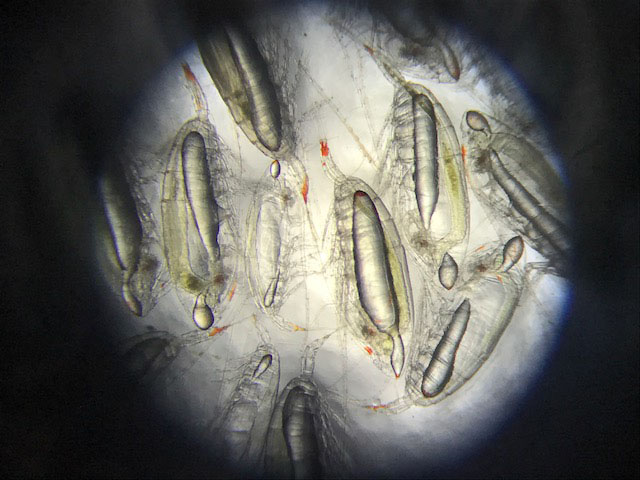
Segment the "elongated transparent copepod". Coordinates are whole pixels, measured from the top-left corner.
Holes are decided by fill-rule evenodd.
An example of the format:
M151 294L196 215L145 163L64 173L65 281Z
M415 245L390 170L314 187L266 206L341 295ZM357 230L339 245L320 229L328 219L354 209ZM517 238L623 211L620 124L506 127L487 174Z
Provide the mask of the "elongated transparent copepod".
M386 19L390 22L394 29L404 37L404 42L394 42L400 45L397 52L393 51L387 52L395 58L404 57L412 63L416 63L427 68L426 76L442 82L455 82L460 78L461 70L459 60L450 46L435 30L434 26L429 24L419 10L412 3L392 4L386 4L382 2L380 6ZM390 45L390 41L385 42Z
M491 356L505 330L509 324L520 301L524 285L524 273L522 269L513 267L506 271L502 268L500 246L494 251L476 253L465 265L465 269L458 279L458 286L455 290L457 298L465 298L452 308L449 300L445 300L439 309L437 302L432 305L432 310L423 314L417 328L428 331L428 335L417 338L409 357L404 396L387 404L366 407L384 413L399 413L415 405L426 406L437 403L454 393L469 381Z
M487 212L492 218L496 218L509 228L516 231L527 239L535 249L550 260L550 264L561 274L565 271L570 244L565 220L567 215L565 190L560 176L540 150L523 137L508 132L506 126L489 117L478 112L471 111L466 114L466 125L471 129L466 140L470 147L467 164L469 169L471 186Z
M414 144L414 155L415 163L413 175L416 199L422 222L426 230L430 230L431 219L435 210L439 195L438 182L438 146L436 120L433 105L425 95L417 95L412 97L413 132Z
M396 376L401 373L404 362L404 344L411 340L413 325L413 302L405 252L394 222L384 204L369 185L357 178L344 176L337 167L330 153L323 161L327 175L334 180L334 216L336 231L336 243L342 257L336 276L338 283L338 303L342 319L349 327L352 334L369 348L376 366L383 370L390 368ZM378 302L384 295L393 299L393 314L385 320L376 313ZM369 271L375 272L376 279L369 276ZM376 283L384 276L385 284Z
M147 382L153 380L170 366L184 348L193 345L212 339L209 335L196 331L186 333L182 335L174 335L164 331L154 330L129 338L121 347L123 361L131 375Z
M402 230L410 247L426 263L439 262L443 254L462 241L469 231L469 204L460 148L455 131L446 112L431 92L421 85L406 82L397 71L392 70L391 80L398 85L394 98L394 148L389 159L388 173L393 179L396 194L394 210L403 215Z
M349 458L340 441L345 432L336 432L335 428L344 429L343 425L324 399L322 390L313 379L314 359L317 351L330 334L315 341L307 346L302 362L303 370L301 375L292 379L281 392L272 416L267 439L265 461L265 475L281 478L318 478L348 475Z
M488 150L492 149L498 154L506 169L552 212L556 216L562 217L566 216L566 191L561 177L541 150L519 132L515 132L507 125L490 116L477 111L468 111L465 115L465 121L462 125L464 138L473 153L470 156L472 171L477 174L486 171Z
M274 85L270 78L266 62L248 31L238 25L225 25L215 31L205 39L199 40L198 45L203 62L235 121L252 143L271 152L279 150L282 139L282 122L280 109Z
M222 457L240 472L254 474L262 467L264 448L267 433L278 390L280 372L279 355L271 344L261 344L254 352L244 368L241 376L229 400L224 412L218 440L223 443Z
M280 191L255 194L247 220L247 238L245 254L245 263L250 287L259 306L263 309L271 310L277 297L280 280L281 250L285 226L283 223L285 206L281 199Z
M523 228L525 235L542 254L553 261L562 272L570 249L567 228L563 223L546 210L534 196L515 178L508 172L501 161L499 156L494 150L490 150L489 157L491 172L493 177L501 189L505 192L514 208L522 217L524 221Z
M219 238L221 225L218 201L216 195L225 189L219 184L225 179L218 179L216 164L224 161L218 145L218 140L214 127L206 120L195 118L185 123L176 136L165 170L161 201L164 251L172 283L181 290L197 297L193 310L194 322L201 328L209 322L201 322L196 319L205 320L209 310L213 310L223 295L225 288L231 288L225 269Z
M413 372L407 381L407 393L417 399L420 405L438 402L455 392L470 379L491 355L512 318L521 296L523 285L523 271L513 269L508 272L501 273L499 281L492 272L478 272L457 292L466 297L451 316L451 320L435 346L429 361L424 370ZM430 339L429 344L434 345Z
M405 353L402 339L398 330L398 302L388 258L386 254L385 238L377 211L371 199L365 192L359 190L354 193L353 202L353 251L356 281L359 297L363 308L379 332L389 335L392 341L392 347L390 363L397 378L403 369Z
M117 164L106 170L100 180L100 189L105 215L108 223L110 234L118 265L122 272L121 286L122 290L122 296L129 309L136 315L141 316L143 312L142 304L132 290L131 280L138 267L141 255L141 249L143 232L141 223L137 213L136 206L122 171Z

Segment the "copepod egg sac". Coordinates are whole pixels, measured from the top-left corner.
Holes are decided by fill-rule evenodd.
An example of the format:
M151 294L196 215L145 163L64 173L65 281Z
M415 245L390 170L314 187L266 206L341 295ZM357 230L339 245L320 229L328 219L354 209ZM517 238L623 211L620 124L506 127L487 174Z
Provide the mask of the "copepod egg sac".
M517 236L510 239L505 245L503 251L503 261L499 269L500 270L506 272L514 265L518 262L521 257L523 253L524 247L524 243L521 236Z
M270 166L270 174L275 180L279 177L281 169L280 162L277 160L273 160L273 161Z
M198 328L202 330L206 330L212 326L214 322L214 317L212 312L210 308L206 303L203 297L203 294L200 294L196 299L195 305L194 305L192 317L195 324Z
M484 115L479 112L475 111L468 111L465 116L467 125L473 130L477 131L481 131L487 134L487 135L491 134L490 126L487 120Z
M449 253L445 253L438 271L438 274L441 285L449 291L454 285L456 281L458 273L458 266L453 258Z

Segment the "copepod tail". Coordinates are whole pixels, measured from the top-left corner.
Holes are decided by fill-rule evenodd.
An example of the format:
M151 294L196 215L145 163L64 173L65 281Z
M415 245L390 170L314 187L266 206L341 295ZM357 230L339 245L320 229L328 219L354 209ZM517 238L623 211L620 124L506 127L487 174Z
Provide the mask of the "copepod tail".
M124 281L122 288L122 296L127 306L131 312L140 317L142 316L142 304L133 293L130 288L129 281Z

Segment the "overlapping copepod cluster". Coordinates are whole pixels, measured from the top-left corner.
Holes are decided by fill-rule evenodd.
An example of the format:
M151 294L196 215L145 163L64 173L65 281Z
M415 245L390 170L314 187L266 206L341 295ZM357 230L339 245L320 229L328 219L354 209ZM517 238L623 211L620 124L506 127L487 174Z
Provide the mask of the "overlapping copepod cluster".
M460 390L488 360L525 298L535 301L540 276L567 274L569 245L563 184L543 142L530 125L527 111L510 124L513 103L500 82L482 82L482 51L464 52L465 42L449 36L439 25L420 24L409 10L391 8L371 15L338 8L305 8L218 27L199 42L188 60L166 74L187 88L192 106L166 107L173 117L184 117L177 130L128 150L135 152L105 169L100 190L105 216L99 221L103 271L133 315L155 318L173 332L155 329L128 340L127 359L141 377L160 376L185 349L206 345L213 352L211 369L221 379L215 409L223 413L208 422L216 452L245 473L300 478L347 475L359 447L347 428L350 409L388 415L388 426L411 407L435 405ZM376 376L369 389L349 389L349 379L358 374L349 356L376 368ZM331 39L343 58L336 66L310 46L311 38ZM316 354L326 348L334 379L315 374ZM348 70L352 81L329 93L331 68ZM170 131L177 118L140 129ZM229 327L236 335L223 346L214 341ZM288 365L302 356L302 373ZM290 381L281 389L282 370L288 370ZM231 368L228 357L241 360L240 368ZM357 99L352 115L346 95ZM248 345L257 331L257 348Z

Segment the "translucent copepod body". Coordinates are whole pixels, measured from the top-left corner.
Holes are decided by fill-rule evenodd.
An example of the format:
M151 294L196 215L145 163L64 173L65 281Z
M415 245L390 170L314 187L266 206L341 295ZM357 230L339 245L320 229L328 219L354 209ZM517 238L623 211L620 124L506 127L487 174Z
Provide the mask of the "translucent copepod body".
M282 124L280 108L274 85L271 80L267 64L254 40L246 29L239 25L225 25L198 44L204 63L212 79L235 121L252 143L269 152L275 152L280 148L282 137Z
M291 254L287 240L289 233L287 217L287 206L282 197L289 194L278 189L255 193L247 219L247 233L245 255L245 264L249 285L257 305L268 314L276 315L282 302L287 283L288 272L282 273L281 269L287 265L288 258Z
M336 168L331 158L327 157L328 172L337 179L334 189L334 212L337 238L342 258L341 274L337 274L338 284L338 299L343 320L350 328L352 334L370 348L379 368L391 371L396 377L401 374L405 361L405 343L411 340L413 324L413 304L406 257L394 222L382 201L368 185L359 179L342 177L332 171Z
M457 135L446 112L432 93L423 86L399 80L400 84L394 97L394 145L390 152L388 173L396 192L393 210L404 217L401 228L407 243L416 254L429 264L440 260L443 254L464 240L469 231L469 202Z
M549 260L551 266L560 274L566 274L570 246L565 189L561 177L541 151L523 137L504 131L505 127L499 124L491 126L487 115L475 111L466 113L465 124L469 129L467 135L471 149L468 159L471 177L471 185L478 198L485 208L495 213L496 218L524 237L538 251Z
M524 273L521 269L514 267L507 271L500 269L499 254L499 250L479 255L469 261L467 269L461 273L460 284L456 288L457 303L443 309L430 311L430 318L418 328L428 328L429 334L416 344L410 360L411 365L406 384L406 393L416 404L425 405L437 403L455 392L473 377L491 355L512 318L521 298L524 281Z
M158 292L156 288L160 265L150 247L149 230L152 226L143 224L129 184L126 178L124 169L118 160L107 165L99 179L99 192L106 222L98 220L99 229L98 236L102 238L104 250L107 254L111 270L117 272L114 280L115 286L130 311L137 316L146 315L154 306Z
M338 476L346 477L351 474L351 465L349 454L344 448L345 425L331 406L323 390L313 379L314 357L317 350L327 337L315 341L307 347L303 360L303 373L290 381L281 392L271 418L265 453L265 474L270 477L287 478L321 478Z
M208 315L206 309L213 310L230 285L228 271L224 266L224 255L218 238L221 226L221 209L216 196L225 192L226 186L219 173L225 170L220 168L224 163L215 130L209 122L196 118L185 123L176 136L166 167L162 189L161 208L165 257L172 282L181 290L196 297L193 314L196 325L201 328L208 323L203 317Z
M217 432L218 439L222 444L222 457L230 464L247 474L254 474L262 468L265 441L272 411L274 407L278 390L280 373L279 355L271 345L262 344L254 352L246 365L222 415L222 423Z

